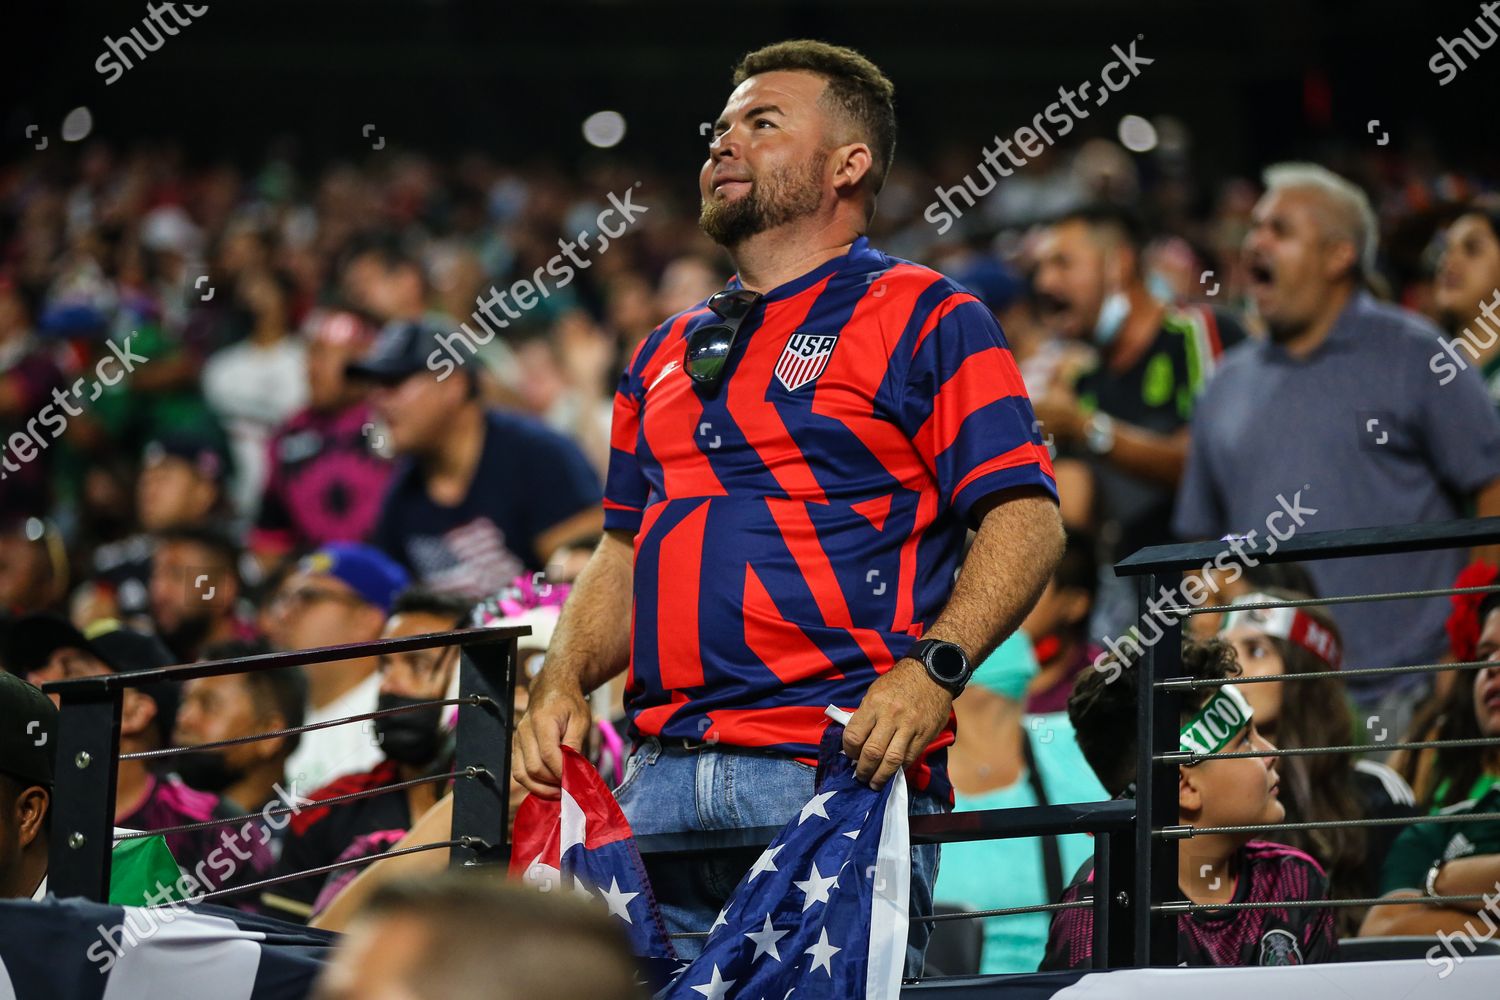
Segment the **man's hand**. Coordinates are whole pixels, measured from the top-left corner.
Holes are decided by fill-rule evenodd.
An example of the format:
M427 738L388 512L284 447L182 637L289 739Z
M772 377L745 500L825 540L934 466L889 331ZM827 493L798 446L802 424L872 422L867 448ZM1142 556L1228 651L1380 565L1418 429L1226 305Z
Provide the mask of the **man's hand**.
M948 722L953 699L949 692L930 678L922 664L913 658L904 658L873 682L846 727L843 739L843 752L856 762L855 776L878 790L899 770L914 762Z
M591 723L590 708L581 688L564 683L548 684L544 673L538 677L531 694L528 708L518 724L513 739L512 776L527 791L545 798L559 798L563 767L562 744L579 751Z
M1066 443L1080 439L1084 432L1087 416L1070 386L1055 385L1048 393L1032 400L1033 407L1038 423L1038 429L1045 441L1049 435L1057 442Z

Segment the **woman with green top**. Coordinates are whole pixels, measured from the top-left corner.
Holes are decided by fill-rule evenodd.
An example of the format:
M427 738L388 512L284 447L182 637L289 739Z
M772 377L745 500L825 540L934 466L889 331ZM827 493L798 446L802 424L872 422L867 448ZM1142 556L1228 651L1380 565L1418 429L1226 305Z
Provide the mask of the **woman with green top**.
M949 774L955 788L956 810L968 811L1096 801L1109 798L1079 750L1066 712L1026 716L1023 707L1027 685L1038 669L1030 641L1018 630L980 665L954 707L958 722L958 742L949 750ZM965 909L992 909L1050 903L1058 899L1071 876L1093 853L1093 840L1084 834L945 844L934 896L936 902L961 905ZM1045 951L1051 914L1042 912L985 919L980 971L986 974L1035 971ZM950 975L968 970L942 969Z

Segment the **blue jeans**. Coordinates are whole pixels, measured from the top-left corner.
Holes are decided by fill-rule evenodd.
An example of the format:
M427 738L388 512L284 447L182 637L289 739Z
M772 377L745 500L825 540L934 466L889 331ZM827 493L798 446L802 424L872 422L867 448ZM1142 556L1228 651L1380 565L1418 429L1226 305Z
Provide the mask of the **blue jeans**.
M635 835L784 826L814 794L815 769L782 754L718 745L689 750L648 737L628 758L622 783L614 793ZM697 856L648 856L643 859L669 934L707 931L739 882L762 851L759 847ZM930 915L939 861L939 845L913 846L909 909L913 915ZM908 935L907 976L919 976L932 924L912 922ZM916 816L949 811L947 804L928 794L911 792L908 811ZM676 938L674 944L680 957L689 961L702 952L704 938Z

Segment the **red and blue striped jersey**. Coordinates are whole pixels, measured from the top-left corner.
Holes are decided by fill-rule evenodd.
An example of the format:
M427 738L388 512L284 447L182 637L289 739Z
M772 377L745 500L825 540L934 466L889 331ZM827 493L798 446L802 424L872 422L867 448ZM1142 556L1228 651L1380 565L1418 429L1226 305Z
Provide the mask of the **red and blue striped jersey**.
M605 528L634 532L634 596L627 706L635 734L768 749L815 761L827 704L855 710L872 681L901 658L943 609L953 588L973 507L989 493L1033 485L1057 495L1053 471L1017 367L994 317L973 295L933 270L882 254L860 237L849 252L769 292L740 328L717 393L700 390L681 367L690 332L719 320L704 304L671 317L640 343L617 388L605 501ZM948 796L945 750L955 733L953 719L908 774L914 788Z

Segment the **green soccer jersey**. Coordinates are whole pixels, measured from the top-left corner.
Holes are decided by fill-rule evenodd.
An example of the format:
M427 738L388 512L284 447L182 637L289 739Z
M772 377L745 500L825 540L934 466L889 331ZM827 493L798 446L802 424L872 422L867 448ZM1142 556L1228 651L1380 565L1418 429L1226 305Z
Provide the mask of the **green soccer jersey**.
M1397 837L1384 863L1381 884L1381 894L1403 889L1424 890L1427 873L1436 860L1449 861L1475 855L1500 854L1500 821L1453 821L1417 824L1408 828ZM1474 786L1468 799L1436 811L1438 815L1473 814L1500 812L1500 787L1495 776L1486 775Z

